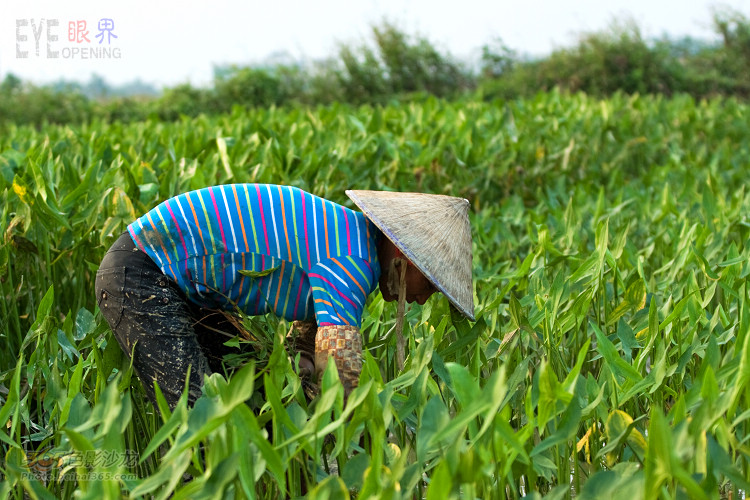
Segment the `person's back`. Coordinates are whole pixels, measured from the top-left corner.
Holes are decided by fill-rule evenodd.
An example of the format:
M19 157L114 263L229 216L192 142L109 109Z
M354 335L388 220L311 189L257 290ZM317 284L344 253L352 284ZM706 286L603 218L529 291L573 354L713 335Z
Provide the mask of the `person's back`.
M384 299L423 303L437 290L465 315L473 320L473 298L471 272L471 240L466 199L437 195L367 191L347 191L347 195L363 210L362 214L293 187L259 184L233 184L203 188L168 199L132 223L106 254L96 275L97 304L123 350L130 357L152 403L156 400L152 383L157 382L171 407L178 402L189 369L189 402L198 398L204 375L211 372L206 353L216 360L216 341L205 342L200 330L217 309L228 311L240 310L250 315L272 313L290 320L308 321L302 330L300 367L319 375L332 357L347 395L357 385L361 368L362 339L359 329L366 300L378 283Z
M164 274L176 282L189 299L205 307L239 309L250 316L271 312L288 320L317 319L319 325L334 324L351 324L359 326L364 302L375 287L380 275L376 245L381 232L361 214L293 187L251 184L232 184L205 188L180 195L165 201L128 226L128 231L139 249L151 257Z

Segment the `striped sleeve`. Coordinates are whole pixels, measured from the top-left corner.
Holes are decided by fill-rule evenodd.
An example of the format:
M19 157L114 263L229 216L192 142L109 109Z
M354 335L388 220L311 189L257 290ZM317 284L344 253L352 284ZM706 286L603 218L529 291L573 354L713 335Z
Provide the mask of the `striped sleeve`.
M316 319L319 326L334 325L347 325L360 326L366 298L376 285L373 271L368 261L352 256L342 256L337 258L327 259L314 265L308 274L311 288Z

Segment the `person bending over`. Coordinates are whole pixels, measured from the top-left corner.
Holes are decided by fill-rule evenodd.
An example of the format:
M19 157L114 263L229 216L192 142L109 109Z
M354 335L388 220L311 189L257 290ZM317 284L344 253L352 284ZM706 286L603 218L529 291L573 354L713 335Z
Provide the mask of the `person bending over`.
M333 356L346 395L357 385L362 364L362 341L359 329L366 299L378 286L385 301L397 300L400 291L406 301L422 304L438 290L465 316L473 320L471 235L468 217L468 200L440 195L376 191L351 190L345 192L362 212L358 212L290 186L258 184L228 184L199 189L168 199L130 224L105 255L96 276L97 303L123 351L131 358L136 375L141 379L149 399L155 403L154 381L158 383L170 407L174 408L182 392L190 366L188 401L192 404L199 396L204 375L212 372L212 355L226 339L206 326L217 310L240 311L250 316L272 313L296 323L299 331L300 368L319 376Z

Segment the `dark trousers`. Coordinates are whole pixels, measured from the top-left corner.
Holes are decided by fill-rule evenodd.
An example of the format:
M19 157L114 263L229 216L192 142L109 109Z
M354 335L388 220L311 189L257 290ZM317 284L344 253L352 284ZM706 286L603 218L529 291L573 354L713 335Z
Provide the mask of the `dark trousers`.
M175 406L184 388L187 373L190 366L189 401L191 405L200 395L204 375L220 370L222 355L229 350L222 343L240 332L218 312L201 308L191 302L172 280L166 277L152 260L135 246L127 231L116 241L105 255L96 276L96 294L99 307L124 352L132 359L134 370L142 382L148 397L155 404L154 380L158 384L171 408Z

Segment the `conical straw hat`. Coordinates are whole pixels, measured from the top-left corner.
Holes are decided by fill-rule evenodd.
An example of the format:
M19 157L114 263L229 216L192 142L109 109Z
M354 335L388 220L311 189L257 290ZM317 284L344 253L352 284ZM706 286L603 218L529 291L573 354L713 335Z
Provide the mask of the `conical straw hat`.
M347 190L346 194L364 213L422 273L465 316L474 321L474 311L472 277L472 247L471 232L468 217L469 203L466 199L441 195L361 190Z

